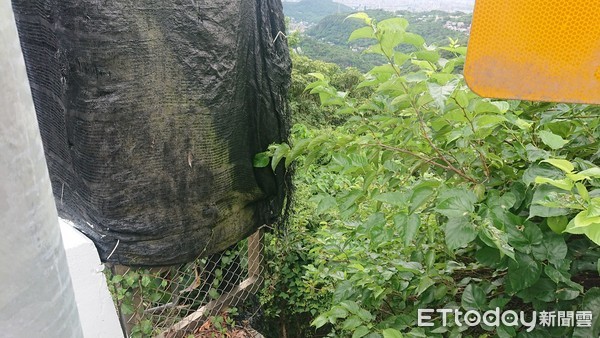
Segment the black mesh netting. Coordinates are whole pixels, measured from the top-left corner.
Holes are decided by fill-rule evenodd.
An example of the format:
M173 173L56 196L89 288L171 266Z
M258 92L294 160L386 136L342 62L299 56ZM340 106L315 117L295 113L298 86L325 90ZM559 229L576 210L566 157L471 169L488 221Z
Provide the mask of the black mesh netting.
M103 260L130 265L164 265L184 262L225 249L254 231L259 225L272 222L279 216L286 193L283 169L273 174L269 169L256 169L251 165L254 154L264 150L269 144L287 139L289 119L285 103L290 74L290 62L285 37L281 4L279 0L128 0L113 1L92 0L12 0L16 16L56 201L61 216L73 220L80 230L94 240Z

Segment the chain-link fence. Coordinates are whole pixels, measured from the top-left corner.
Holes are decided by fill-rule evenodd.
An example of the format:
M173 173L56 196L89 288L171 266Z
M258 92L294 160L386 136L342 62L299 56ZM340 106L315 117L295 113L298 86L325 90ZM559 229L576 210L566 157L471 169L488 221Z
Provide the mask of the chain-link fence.
M258 290L263 280L263 231L259 230L253 235L220 253L200 258L183 265L157 268L133 268L122 266L112 266L106 269L108 284L120 314L121 324L129 337L159 337L163 338L194 337L262 337L250 327L247 321L238 322L233 320L236 315L236 306Z

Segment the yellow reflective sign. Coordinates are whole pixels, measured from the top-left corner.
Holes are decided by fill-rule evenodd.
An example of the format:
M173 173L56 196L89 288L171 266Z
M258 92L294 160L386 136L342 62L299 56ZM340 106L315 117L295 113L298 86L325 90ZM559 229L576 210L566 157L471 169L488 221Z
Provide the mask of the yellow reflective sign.
M545 101L591 103L600 104L600 0L476 0L464 74L469 87L479 95L487 97L508 98Z

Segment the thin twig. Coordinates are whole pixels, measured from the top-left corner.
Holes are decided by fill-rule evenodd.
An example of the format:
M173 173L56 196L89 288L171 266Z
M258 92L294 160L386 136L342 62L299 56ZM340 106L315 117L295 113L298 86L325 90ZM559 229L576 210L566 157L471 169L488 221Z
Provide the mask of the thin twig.
M419 111L413 106L418 117L423 136L431 147L438 155L447 165L449 170L450 170L462 177L473 183L478 183L478 181L473 178L469 176L463 171L455 167L445 156L441 151L433 142L427 133L426 125Z
M386 145L380 142L375 143L377 144L371 144L369 143L365 145L378 146L386 149L395 151L399 152L415 157L433 165L448 171L452 171L471 182L477 183L477 181L465 174L459 170L452 166L447 166L435 161L434 160L413 152L406 149Z
M424 157L417 154L401 148L396 148L397 151L419 158L429 163L437 166L441 168L455 172L458 175L473 183L478 183L478 181L471 177L461 170L455 167L445 156L441 151L433 142L427 134L426 125L420 112L415 103L411 98L410 102L419 120L420 126L424 137L432 149L438 154L439 158L447 164L447 167L430 159ZM401 73L391 56L386 53L381 45L381 40L379 43L382 52L399 78L401 77ZM404 82L400 81L400 83L406 94L409 94L408 88Z
M483 146L481 140L477 140L477 146L476 150L482 163L486 179L489 179L491 173L488 165L483 154L479 148ZM462 111L465 118L468 122L471 130L474 134L476 133L474 125L472 120L469 118L467 113L464 107L458 103L457 99L454 97L452 97L458 107L460 107L461 111Z

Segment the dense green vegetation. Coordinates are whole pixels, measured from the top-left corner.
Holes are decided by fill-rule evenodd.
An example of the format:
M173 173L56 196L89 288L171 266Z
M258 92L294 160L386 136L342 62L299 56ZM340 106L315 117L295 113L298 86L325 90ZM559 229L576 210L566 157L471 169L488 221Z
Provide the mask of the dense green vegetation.
M377 55L370 55L352 51L346 46L342 46L318 40L309 36L303 36L301 39L299 44L302 54L314 59L336 64L342 68L350 67L354 67L363 72L370 70L374 65L380 64L385 60Z
M303 54L312 58L338 64L342 67L354 66L365 73L372 68L383 63L385 59L376 54L366 55L361 52L368 46L368 42L359 40L349 42L348 38L353 31L360 27L360 23L352 20L346 20L347 14L333 14L324 18L305 32L299 44ZM442 46L448 44L448 37L462 44L466 44L468 36L466 32L455 31L444 27L447 22L462 22L465 28L471 25L471 14L459 13L450 13L435 11L416 13L405 11L399 11L395 13L379 10L367 11L370 16L377 20L382 20L400 16L412 23L406 31L423 36L426 42L431 45ZM408 52L415 49L409 46L400 46L401 50Z
M427 47L419 35L406 33L410 27L404 18L373 20L365 14L356 14L352 20L362 23L350 38L371 42L367 50L386 60L363 76L355 70L340 71L340 67L295 55L291 98L296 122L292 144L273 145L255 158L255 166L296 166L296 201L289 227L269 236L267 246L268 275L261 297L266 322L265 333L273 337L517 337L597 337L600 332L600 143L600 107L595 106L492 100L479 97L468 89L460 72L467 50L457 43L440 47ZM434 327L417 326L418 309L488 310L493 309L524 311L592 311L591 328L564 326L545 327L539 324L530 332L521 325L457 325L451 315L447 326L442 326L439 314L433 314Z

